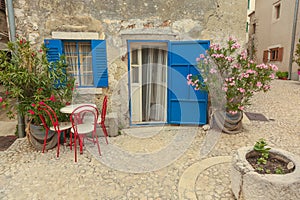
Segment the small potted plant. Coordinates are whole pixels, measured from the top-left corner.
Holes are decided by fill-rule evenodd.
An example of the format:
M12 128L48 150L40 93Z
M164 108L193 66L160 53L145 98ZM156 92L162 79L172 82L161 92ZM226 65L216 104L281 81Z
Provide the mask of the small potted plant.
M278 78L279 79L283 80L287 80L288 78L288 72L286 71L278 71L277 70L276 75Z
M286 151L268 147L266 141L263 139L259 139L253 147L243 147L238 149L233 156L231 171L231 187L236 199L243 199L247 200L254 199L262 200L269 199L299 199L300 195L299 186L300 188L300 157Z

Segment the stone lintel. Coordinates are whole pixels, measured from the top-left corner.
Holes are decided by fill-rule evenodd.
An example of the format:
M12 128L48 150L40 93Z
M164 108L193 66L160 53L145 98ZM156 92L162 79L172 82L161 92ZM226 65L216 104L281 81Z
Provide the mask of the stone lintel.
M90 40L95 39L99 39L99 33L95 32L52 32L52 38L55 39L72 39L77 40L81 39Z

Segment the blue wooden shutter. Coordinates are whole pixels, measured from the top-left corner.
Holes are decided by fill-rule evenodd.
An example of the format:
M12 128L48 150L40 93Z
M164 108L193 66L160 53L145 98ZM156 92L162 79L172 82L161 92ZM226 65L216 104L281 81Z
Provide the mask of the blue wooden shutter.
M44 42L47 49L47 58L48 62L54 62L60 60L60 56L62 55L62 50L63 46L62 45L62 41L57 39L45 39ZM65 83L61 83L58 79L54 80L54 87L57 88L63 85Z
M169 51L168 58L168 123L173 124L207 124L207 101L208 97L207 92L195 91L191 86L187 85L187 80L186 78L188 74L198 74L196 58L202 53L204 54L206 49L208 49L209 45L209 41L169 41L168 53Z
M46 39L44 40L45 46L48 50L47 51L47 58L49 62L54 62L59 60L61 55L62 55L62 42L61 40L53 39Z
M92 61L93 69L94 83L95 87L108 87L108 80L107 61L106 46L106 42L103 40L93 40L91 41L92 51Z

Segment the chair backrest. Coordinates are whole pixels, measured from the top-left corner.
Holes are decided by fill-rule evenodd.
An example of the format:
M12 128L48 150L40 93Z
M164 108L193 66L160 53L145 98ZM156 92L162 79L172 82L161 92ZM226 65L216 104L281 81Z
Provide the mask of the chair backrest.
M59 124L57 116L54 110L48 105L44 103L40 103L38 107L39 112L40 110L39 117L42 122L44 127L47 129L49 129L49 123L51 123L55 130L56 131L60 130L59 129Z
M106 95L103 100L102 108L101 115L101 123L104 123L105 121L106 114L107 108L107 104L108 98Z
M70 120L72 124L72 128L77 132L77 125L80 124L86 123L93 124L95 129L97 122L99 113L98 108L92 105L84 105L84 104L74 109L70 116Z

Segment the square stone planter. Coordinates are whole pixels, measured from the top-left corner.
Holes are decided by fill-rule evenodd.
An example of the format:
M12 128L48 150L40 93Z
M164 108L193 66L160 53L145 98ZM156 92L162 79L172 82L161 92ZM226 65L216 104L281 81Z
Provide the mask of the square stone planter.
M280 149L276 149L272 148L270 151L293 162L295 168L293 172L285 174L258 174L246 159L246 155L253 150L253 147L243 147L238 149L233 156L232 161L231 172L230 176L231 180L231 187L236 199L251 200L255 199L258 200L300 200L300 157L289 152Z

